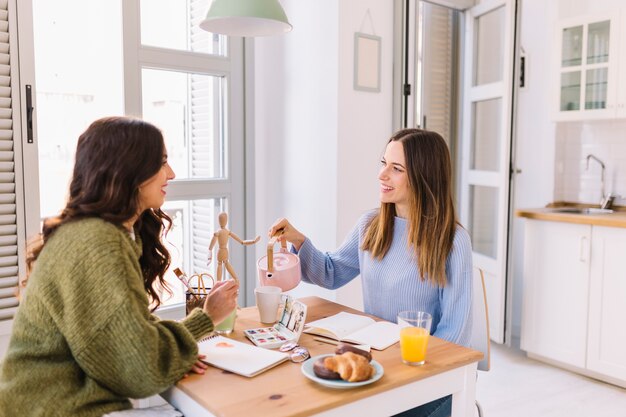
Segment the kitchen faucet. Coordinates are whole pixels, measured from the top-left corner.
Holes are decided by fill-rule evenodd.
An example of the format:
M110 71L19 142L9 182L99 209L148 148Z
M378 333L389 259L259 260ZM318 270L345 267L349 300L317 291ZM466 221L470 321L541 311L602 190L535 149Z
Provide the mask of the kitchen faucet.
M588 154L586 157L586 169L589 170L589 163L591 158L601 165L601 198L600 209L610 209L615 198L615 196L611 193L605 194L605 164L599 158L592 154Z

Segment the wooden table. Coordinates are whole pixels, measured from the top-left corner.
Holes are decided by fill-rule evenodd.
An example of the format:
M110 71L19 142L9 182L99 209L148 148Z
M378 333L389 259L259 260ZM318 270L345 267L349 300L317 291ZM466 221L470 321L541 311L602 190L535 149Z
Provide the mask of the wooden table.
M192 374L160 395L188 417L285 416L388 416L417 406L449 394L453 396L452 417L468 417L474 415L476 369L477 363L484 356L479 352L431 336L425 365L418 368L401 363L399 343L382 351L372 350L373 358L384 367L384 376L375 383L347 390L326 388L308 379L301 373L300 364L286 362L255 377L248 378L210 367L204 375ZM344 311L360 313L356 310L316 297L309 297L301 299L308 307L307 322L320 319ZM235 330L231 337L238 340L246 340L242 329L261 327L256 307L241 309L238 315ZM334 352L335 346L313 340L313 335L302 334L299 343L308 348L312 356Z

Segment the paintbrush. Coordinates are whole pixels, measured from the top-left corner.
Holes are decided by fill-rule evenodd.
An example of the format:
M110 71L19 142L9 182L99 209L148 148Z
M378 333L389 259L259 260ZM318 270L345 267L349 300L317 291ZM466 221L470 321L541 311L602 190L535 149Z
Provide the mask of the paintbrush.
M196 300L200 300L200 298L196 295L194 290L190 285L188 280L184 272L179 268L175 268L173 272L185 286Z

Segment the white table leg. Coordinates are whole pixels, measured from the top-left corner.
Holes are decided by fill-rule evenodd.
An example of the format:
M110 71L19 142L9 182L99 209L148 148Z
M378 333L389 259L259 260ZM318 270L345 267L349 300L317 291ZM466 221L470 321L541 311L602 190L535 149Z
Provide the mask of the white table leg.
M475 404L477 363L474 363L473 366L468 366L464 367L464 385L463 389L452 394L452 408L451 417L470 417L474 416L474 410Z

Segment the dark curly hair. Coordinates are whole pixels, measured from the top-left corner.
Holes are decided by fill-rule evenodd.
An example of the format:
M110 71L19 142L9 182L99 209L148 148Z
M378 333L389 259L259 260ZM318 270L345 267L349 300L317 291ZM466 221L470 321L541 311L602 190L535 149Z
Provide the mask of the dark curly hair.
M122 227L124 223L136 216L139 210L139 186L161 170L165 146L161 130L149 123L132 117L108 117L94 121L78 139L74 169L69 191L69 197L65 207L59 215L45 220L41 232L29 245L27 263L29 274L39 254L52 234L63 224L82 218L97 217ZM146 209L138 218L134 225L135 232L141 239L143 248L140 260L145 288L155 309L160 305L159 290L163 289L171 293L163 278L172 258L160 239L171 229L172 221L161 209Z

